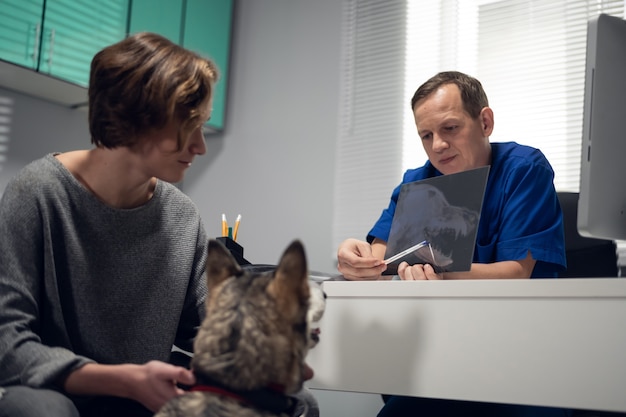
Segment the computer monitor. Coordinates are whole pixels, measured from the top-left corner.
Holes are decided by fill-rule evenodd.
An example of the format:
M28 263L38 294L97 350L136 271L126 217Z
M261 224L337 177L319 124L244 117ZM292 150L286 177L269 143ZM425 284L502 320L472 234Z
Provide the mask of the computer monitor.
M577 225L580 234L590 237L621 240L626 240L626 21L617 17L602 14L588 22L586 60L580 189Z

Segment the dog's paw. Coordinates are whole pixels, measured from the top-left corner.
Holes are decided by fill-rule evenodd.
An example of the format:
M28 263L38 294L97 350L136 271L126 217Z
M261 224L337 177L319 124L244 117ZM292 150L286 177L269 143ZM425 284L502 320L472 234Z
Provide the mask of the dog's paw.
M309 280L310 292L309 308L307 317L309 328L309 348L312 348L316 346L320 339L320 334L319 321L322 317L324 313L326 304L326 296L320 284Z

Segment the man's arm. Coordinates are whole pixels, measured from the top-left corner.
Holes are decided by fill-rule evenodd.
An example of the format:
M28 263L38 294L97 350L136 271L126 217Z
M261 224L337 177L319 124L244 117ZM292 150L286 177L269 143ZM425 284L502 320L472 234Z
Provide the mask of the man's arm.
M525 259L519 260L502 261L498 262L481 264L482 263L472 263L470 271L454 272L450 272L437 274L431 266L419 264L411 266L405 263L401 264L398 269L398 273L403 280L431 280L444 279L448 280L457 279L521 279L530 278L536 262L529 251Z
M536 262L529 251L525 259L519 260L502 261L491 263L472 263L470 271L440 273L438 275L431 266L426 264L418 264L410 266L406 263L402 263L398 269L398 274L402 280L473 279L521 279L530 278ZM376 238L371 245L366 242L355 239L348 239L341 244L338 251L338 269L347 280L367 280L390 279L391 277L381 275L387 267L382 261L386 251L386 242Z

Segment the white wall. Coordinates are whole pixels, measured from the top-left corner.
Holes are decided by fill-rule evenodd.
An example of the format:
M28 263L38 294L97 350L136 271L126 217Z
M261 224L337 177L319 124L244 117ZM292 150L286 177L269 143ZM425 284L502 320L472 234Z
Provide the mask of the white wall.
M0 195L11 177L22 167L33 160L51 152L59 152L77 149L86 149L91 147L88 131L86 110L74 110L0 88Z
M208 138L208 155L192 166L182 187L199 206L210 235L219 236L221 214L225 212L231 223L240 212L242 219L237 240L244 246L244 256L253 263L276 263L282 251L292 239L299 238L305 244L311 269L332 272L336 270L331 245L333 183L339 83L340 33L342 2L335 0L244 0L237 3L233 49L228 98L226 130L222 135Z
M226 213L231 223L239 213L243 215L238 241L244 246L246 258L254 263L276 263L283 250L292 239L299 238L305 244L311 270L335 272L334 254L331 245L335 146L338 118L341 17L343 2L338 0L239 0L237 4L226 128L224 133L207 138L207 155L197 159L183 183L183 188L197 204L211 236L219 236L221 214ZM49 152L90 147L85 111L69 109L0 88L0 109L8 109L8 114L0 117L0 130L7 129L8 142L0 143L0 194L9 179L21 166ZM380 396L316 391L323 417L375 416L380 406Z

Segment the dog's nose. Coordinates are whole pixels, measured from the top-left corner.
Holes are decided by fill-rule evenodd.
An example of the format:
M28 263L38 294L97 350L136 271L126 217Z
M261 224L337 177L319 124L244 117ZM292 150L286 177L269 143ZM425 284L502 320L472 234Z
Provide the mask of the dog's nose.
M321 332L320 328L314 328L310 330L310 338L313 343L313 344L311 347L317 344L320 340L320 336Z

